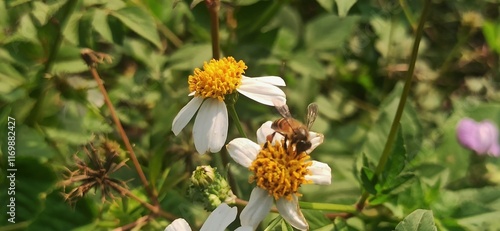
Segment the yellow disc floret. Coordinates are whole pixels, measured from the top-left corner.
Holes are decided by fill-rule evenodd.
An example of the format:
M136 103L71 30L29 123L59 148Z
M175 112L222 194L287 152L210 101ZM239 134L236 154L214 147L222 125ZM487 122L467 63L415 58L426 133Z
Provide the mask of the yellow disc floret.
M231 94L241 85L242 75L247 68L244 62L240 60L237 62L232 56L218 60L212 59L209 63L205 62L203 66L203 70L196 68L193 75L190 75L188 80L190 92L195 92L195 96L200 96L204 98L215 98L222 102L227 94Z
M285 148L279 141L274 144L268 143L261 148L261 150L249 168L254 174L254 175L250 177L250 182L256 182L257 186L267 191L276 199L284 197L289 200L291 200L293 195L301 196L299 195L298 190L301 185L305 183L312 183L312 181L304 179L306 175L310 174L307 168L312 165L312 161L306 161L310 158L308 154L304 152L298 154L290 148Z

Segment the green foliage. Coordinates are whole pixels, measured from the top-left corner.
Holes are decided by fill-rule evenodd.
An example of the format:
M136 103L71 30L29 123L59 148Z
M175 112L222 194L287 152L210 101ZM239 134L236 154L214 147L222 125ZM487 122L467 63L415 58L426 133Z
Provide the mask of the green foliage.
M410 214L405 218L397 225L395 230L398 231L437 231L437 229L435 225L434 224L432 211L419 209L415 211Z
M423 1L358 1L354 0L270 1L221 1L219 15L221 56L233 56L247 64L246 76L280 76L286 81L287 102L294 118L304 122L307 104L317 102L320 114L311 130L325 134L324 142L311 154L311 158L327 163L332 169L332 185L303 185L301 201L334 205L326 211L308 208L302 210L312 230L500 230L500 200L500 159L489 156L478 157L457 142L456 125L463 117L500 123L499 63L500 45L500 24L497 15L498 1L432 1L431 12L426 21L410 92L384 167L377 171L402 93L417 26L421 16ZM248 172L233 162L226 163L221 154L200 155L194 150L191 121L177 137L171 131L172 121L181 108L190 100L187 78L212 57L210 14L204 1L149 0L145 1L113 0L81 0L21 1L0 2L0 147L2 176L8 174L8 117L15 118L16 184L16 224L8 223L6 205L0 205L0 230L112 230L140 221L134 230L162 230L173 220L163 215L149 216L152 210L129 196L112 191L115 198L102 204L100 189L93 189L73 206L63 199L61 185L78 163L72 158L75 154L87 162L83 146L102 138L115 141L125 150L124 145L97 83L81 57L81 48L87 48L112 56L112 62L98 64L97 69L145 175L157 194L159 207L174 217L184 217L196 231L210 214L187 196L190 174L200 165L216 166L221 176L231 184L236 181L237 188L230 188L242 200L247 200L254 185L248 183ZM240 94L235 106L244 131L253 140L261 122L280 118L274 109L256 103ZM126 166L116 171L112 177L127 183L128 191L144 202L154 204L132 162L128 161ZM294 230L280 216L273 214L265 218L258 230ZM334 210L343 206L355 207L364 192L369 196L362 210L355 213ZM8 201L9 178L1 177L0 182L0 202ZM227 141L241 136L230 119ZM130 157L127 150L120 153L115 165Z

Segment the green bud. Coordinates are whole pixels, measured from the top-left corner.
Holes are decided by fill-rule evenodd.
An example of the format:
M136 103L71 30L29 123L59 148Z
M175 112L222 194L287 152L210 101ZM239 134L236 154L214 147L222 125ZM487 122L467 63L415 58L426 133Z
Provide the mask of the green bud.
M188 191L190 198L194 201L199 202L203 204L206 210L212 211L223 202L230 204L234 204L236 198L226 180L220 174L216 172L216 168L212 168L211 166L198 166L191 177L191 183Z

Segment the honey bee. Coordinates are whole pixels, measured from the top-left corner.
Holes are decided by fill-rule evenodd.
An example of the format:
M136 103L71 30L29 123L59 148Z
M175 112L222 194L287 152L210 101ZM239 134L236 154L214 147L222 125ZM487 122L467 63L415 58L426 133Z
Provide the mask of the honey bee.
M292 117L287 105L281 102L273 101L275 107L278 111L281 114L282 118L278 119L272 123L271 127L275 132L267 137L267 141L272 141L276 132L282 134L285 138L284 144L286 149L287 142L285 141L290 141L290 145L295 144L295 149L298 154L309 149L312 145L309 139L309 131L317 116L318 108L317 104L313 103L309 104L307 110L307 120L306 125L297 120Z

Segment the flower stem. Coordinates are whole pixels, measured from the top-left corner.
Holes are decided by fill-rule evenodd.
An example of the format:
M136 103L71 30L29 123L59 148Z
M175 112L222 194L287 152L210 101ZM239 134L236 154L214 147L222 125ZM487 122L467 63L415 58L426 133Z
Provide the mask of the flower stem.
M410 91L419 47L423 32L423 27L427 16L430 10L430 0L426 0L425 3L416 33L416 36L413 45L409 67L407 74L405 83L401 98L398 105L396 113L394 117L388 137L378 164L375 171L371 182L375 185L387 162L390 154L399 129L399 125L405 105L407 99ZM362 210L369 195L370 192L364 191L359 201L357 202L356 207L358 211Z
M236 126L238 130L238 131L242 137L247 138L247 136L244 131L238 116L234 106L234 104L227 104L228 111Z
M205 2L207 7L209 11L210 17L211 30L212 46L213 59L217 60L220 59L220 47L219 26L219 20L218 18L220 6L220 0L206 0Z
M325 210L332 211L343 212L352 213L356 213L356 209L355 207L351 205L333 204L329 203L325 203L309 202L299 201L300 208L303 209Z

